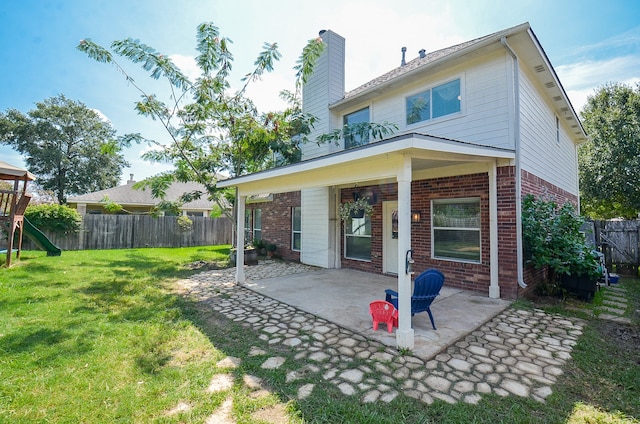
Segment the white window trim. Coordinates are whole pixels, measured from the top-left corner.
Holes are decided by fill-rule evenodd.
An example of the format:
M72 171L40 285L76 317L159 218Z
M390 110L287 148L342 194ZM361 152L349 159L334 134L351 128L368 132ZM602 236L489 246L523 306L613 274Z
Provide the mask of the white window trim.
M260 230L260 240L262 240L262 209L260 208L254 208L252 211L252 235L253 239L256 239L256 230ZM256 228L256 211L259 210L260 212L260 228Z
M431 214L430 218L431 222L431 258L434 259L445 261L461 263L482 264L482 211L481 207L482 203L481 199L478 195L477 197L447 198L431 199ZM445 202L475 202L476 200L479 204L480 208L480 225L478 229L451 227L438 227L438 229L443 228L454 230L477 231L479 235L479 261L435 256L435 239L434 234L436 229L434 226L433 219L434 203Z
M348 110L348 112L345 112L340 115L340 128L342 129L344 126L344 120L346 116L360 111L364 109L369 109L369 123L373 122L373 107L371 103L367 103L367 104L356 107ZM341 142L341 146L342 150L348 150L346 147L346 142L344 134L340 142ZM369 140L368 144L372 141Z
M344 233L343 246L344 258L350 260L364 262L368 262L368 263L372 262L372 259L366 259L351 257L347 256L347 237L354 237L367 238L371 239L372 235L371 234L367 235L357 235L347 234L347 232L345 228ZM370 220L371 218L369 217L365 217Z
M299 250L295 248L295 234L299 234L300 236L300 242L301 244L302 234L302 222L300 222L300 230L296 231L294 228L294 222L295 216L294 209L298 208L299 209L300 209L301 220L300 221L302 220L302 210L301 206L295 206L291 208L291 250L293 251L300 252L301 250L301 246Z
M458 118L466 114L465 102L466 97L465 94L466 87L464 74L460 74L446 79L442 79L432 84L426 86L422 86L418 89L413 90L404 94L402 98L402 122L405 129L410 129ZM460 94L461 98L460 103L460 111L435 118L431 118L427 120L419 121L411 124L407 124L407 111L406 102L408 97L425 92L439 86L455 80L460 79Z

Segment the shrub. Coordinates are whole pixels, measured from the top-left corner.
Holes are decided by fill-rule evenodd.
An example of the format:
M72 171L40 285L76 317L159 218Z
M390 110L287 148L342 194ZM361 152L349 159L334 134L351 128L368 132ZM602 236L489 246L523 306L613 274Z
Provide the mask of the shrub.
M49 231L58 234L65 234L76 233L80 231L82 224L82 218L77 210L64 205L52 204L29 205L25 212L25 217L36 227L41 230Z
M522 217L522 224L525 258L537 269L548 265L550 272L550 282L555 284L562 274L598 276L598 264L597 259L593 254L592 248L588 246L583 235L579 230L584 220L577 213L575 207L568 202L561 206L552 200L537 199L532 195L528 195L523 198Z
M193 226L193 222L188 216L184 215L180 215L177 219L176 221L178 226L182 232L187 232L191 230Z

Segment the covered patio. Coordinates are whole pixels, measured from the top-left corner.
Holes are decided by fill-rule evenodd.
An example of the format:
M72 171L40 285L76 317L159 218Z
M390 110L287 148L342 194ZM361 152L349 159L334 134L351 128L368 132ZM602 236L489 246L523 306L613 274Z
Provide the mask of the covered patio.
M373 330L369 307L371 301L384 299L384 289L397 287L397 278L348 269L320 269L310 268L310 272L279 276L266 276L262 279L249 277L242 285L259 293L321 317L357 333L376 340L393 348L397 347L396 328L390 334L385 325L380 325L377 331ZM471 333L509 306L509 301L490 298L479 293L448 287L445 285L431 307L434 317L437 330L433 330L427 313L421 313L412 317L411 321L414 333L413 355L426 360L433 357L453 343Z
M384 299L384 288L392 288L399 293L399 326L393 338L397 347L418 350L424 336L418 334L420 316L413 321L409 309L402 306L410 304L412 277L403 265L410 260L412 238L411 217L412 181L438 177L455 177L480 173L486 174L488 179L488 228L486 232L489 272L488 297L494 299L500 299L498 255L498 196L497 169L499 164L509 163L515 156L513 150L460 142L421 134L408 133L366 145L270 170L217 182L219 188L237 187L237 216L245 216L245 207L248 196L266 193L283 193L302 190L302 232L301 261L306 264L318 266L337 272L342 269L341 233L337 210L340 203L340 190L357 185L362 186L395 183L397 187L397 206L398 228L393 247L388 247L388 255L397 258L398 273L396 278L388 278L372 291L365 304L362 322L349 324L362 327L368 316L368 305L371 300ZM350 301L339 295L340 291L351 290L351 287L337 287L335 299L328 303L318 301L306 291L293 290L292 293L315 302L318 308L331 309L334 301ZM463 305L458 317L446 321L454 323L467 314L468 320L478 325L494 315L471 317L470 309ZM245 245L245 228L243 219L237 219L236 246ZM236 281L242 284L246 280L243 267L237 267ZM353 276L341 279L336 276L341 286L352 286ZM454 293L444 290L441 299L466 293L460 289ZM237 263L244 263L243 249L237 251ZM487 298L473 295L474 302L491 302ZM452 330L452 336L446 340L455 340L463 331ZM442 310L454 315L457 311L444 304ZM346 304L338 308L348 312L354 306ZM361 298L367 293L367 289L353 293ZM368 273L366 279L374 278ZM481 304L478 309L485 310ZM427 338L425 344L432 342Z

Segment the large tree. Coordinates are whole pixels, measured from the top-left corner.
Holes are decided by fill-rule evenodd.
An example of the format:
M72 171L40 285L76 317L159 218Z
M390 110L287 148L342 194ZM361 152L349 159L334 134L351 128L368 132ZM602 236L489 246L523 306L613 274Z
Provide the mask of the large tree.
M625 84L613 83L600 87L596 93L588 98L586 106L580 114L590 140L580 147L579 154L580 173L581 207L583 214L596 219L605 219L618 217L635 218L640 211L640 140L640 84L634 88Z
M123 168L128 165L121 153L121 148L114 129L94 111L82 103L67 99L63 94L37 103L35 109L25 114L15 109L10 109L5 113L0 113L0 143L9 145L25 156L28 169L38 177L37 183L42 189L54 191L58 203L64 204L68 195L78 195L117 186Z
M281 95L290 105L283 111L261 113L246 95L247 86L272 69L281 56L275 43L265 43L250 72L246 73L241 87L234 92L230 81L233 62L233 56L229 48L231 41L221 35L214 23L203 23L197 27L196 62L202 74L193 82L166 56L137 40L129 39L112 42L110 50L96 44L89 39L82 40L77 48L98 61L113 64L142 95L136 106L137 112L160 122L171 136L172 143L146 154L145 158L174 164L176 170L144 181L142 185L149 186L155 197L162 197L172 181L197 181L206 187L206 193L195 192L182 195L182 201L188 201L204 195L222 205L222 195L228 194L217 189L217 181L221 176L234 177L301 160L301 144L306 141L315 120L313 116L302 113L300 99L301 86L312 72L316 58L322 53L324 46L320 38L309 40L302 52L296 66L296 80L295 91L283 91ZM169 96L165 102L157 95L149 93L137 82L133 80L123 66L116 60L118 56L140 65L155 79L166 79ZM371 125L372 138L378 138L390 132L390 128L383 125ZM127 135L129 142L146 140L139 134ZM337 133L315 141L325 142L337 139L341 135Z

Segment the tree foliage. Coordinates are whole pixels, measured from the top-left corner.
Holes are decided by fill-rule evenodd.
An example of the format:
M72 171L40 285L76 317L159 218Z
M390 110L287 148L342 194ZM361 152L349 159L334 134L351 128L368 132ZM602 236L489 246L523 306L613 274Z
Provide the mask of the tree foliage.
M623 84L610 84L602 87L592 96L588 98L587 104L581 113L581 118L591 139L579 148L581 202L582 213L596 219L605 219L618 217L635 218L640 211L640 139L640 84L633 88Z
M45 230L60 234L68 234L80 231L82 224L82 218L78 211L65 205L51 204L41 204L39 205L29 205L25 212L25 217L36 227L42 230Z
M297 93L283 92L282 97L290 101L290 107L280 112L260 113L253 102L244 94L249 83L259 80L264 73L272 71L275 63L281 56L275 43L265 43L254 64L254 68L243 77L243 85L237 92L231 92L230 78L233 65L233 55L229 49L231 41L221 35L218 28L213 23L203 23L197 27L196 62L202 74L192 82L169 58L137 40L129 39L112 42L110 51L94 43L89 39L82 40L78 48L97 61L113 64L142 95L135 108L138 113L160 122L170 135L172 142L146 154L145 159L174 164L176 170L138 183L137 187L150 187L154 196L162 198L172 181L196 181L205 186L208 193L186 193L182 201L189 201L203 195L223 206L225 194L215 187L220 176L237 176L300 160L300 144L305 142L314 121L314 117L302 113ZM170 100L166 102L147 92L133 80L117 60L118 55L140 66L153 78L166 80L171 93ZM309 41L296 67L299 79L303 80L313 69L313 61L324 50L320 38ZM147 141L139 134L127 134L127 142Z
M82 103L67 99L64 94L36 103L36 108L25 114L15 109L10 109L5 113L0 113L0 143L9 145L25 156L29 170L38 177L38 184L42 189L54 191L58 203L64 204L68 195L78 195L113 187L118 184L122 170L127 164L121 152L121 146L115 135L115 131L108 122L103 121L97 113Z
M560 206L554 201L528 195L523 198L522 205L522 227L525 252L525 259L536 268L548 266L550 270L550 279L552 283L557 283L557 279L561 274L576 275L596 275L598 271L598 264L580 229L585 219L578 215L575 206L567 202Z
M230 80L233 63L233 55L230 49L231 41L221 35L214 23L203 23L197 27L196 62L202 74L192 82L169 58L137 40L129 39L112 42L110 51L87 39L80 41L78 48L96 61L113 64L141 94L141 99L135 107L138 113L160 122L170 135L172 142L146 154L144 159L174 164L175 171L154 177L139 183L135 187L150 187L154 196L162 198L172 181L194 181L206 186L206 193L186 193L181 200L185 202L206 194L209 200L216 201L222 210L227 210L225 200L234 200L231 192L217 189L217 180L223 176L234 177L300 161L301 157L301 145L307 141L316 118L302 112L300 96L302 86L313 71L316 60L325 49L321 38L312 39L307 42L294 68L296 75L295 92L283 91L280 96L290 105L283 111L261 113L246 95L248 85L274 69L275 63L281 57L276 43L265 43L255 60L253 69L244 75L242 88L232 93ZM171 95L169 101L162 101L156 95L148 93L134 81L118 61L117 56L142 66L153 79L166 79ZM126 137L129 142L147 141L139 134L131 134ZM328 142L330 138L314 140L319 143ZM374 127L376 134L381 133L379 127Z

